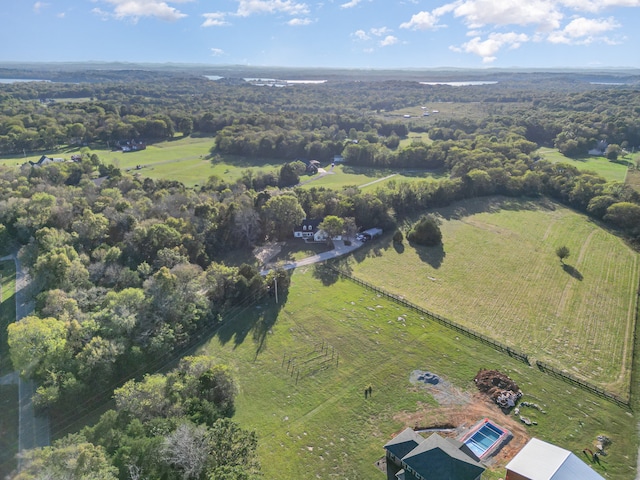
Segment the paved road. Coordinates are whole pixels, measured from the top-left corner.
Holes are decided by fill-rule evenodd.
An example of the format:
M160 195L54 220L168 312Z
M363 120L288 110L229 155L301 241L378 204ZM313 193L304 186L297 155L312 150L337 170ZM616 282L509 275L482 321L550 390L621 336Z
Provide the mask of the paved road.
M352 252L363 245L363 243L356 240L352 240L351 245L345 245L343 241L333 241L334 245L334 249L320 254L305 258L301 260L280 265L273 265L272 267L263 269L260 274L264 276L270 271L277 266L282 268L285 270L290 270L302 266L308 265L325 261L330 259L339 257Z
M22 379L15 371L13 378L17 378L19 393L19 429L18 448L19 452L28 449L50 445L50 429L48 416L36 415L33 407L32 398L36 389L35 383L31 380ZM0 258L0 260L14 260L16 267L16 322L29 315L34 311L34 302L29 300L27 289L30 280L22 268L21 264L16 255ZM21 468L20 458L18 468Z

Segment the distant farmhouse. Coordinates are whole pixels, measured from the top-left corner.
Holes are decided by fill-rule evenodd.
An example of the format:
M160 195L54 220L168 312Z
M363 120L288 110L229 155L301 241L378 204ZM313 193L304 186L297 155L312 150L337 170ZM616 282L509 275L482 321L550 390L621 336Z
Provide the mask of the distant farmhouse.
M485 469L480 463L478 457L471 451L467 445L450 438L444 438L435 433L425 439L409 427L385 444L386 458L387 480L480 480Z
M40 159L39 160L35 162L31 161L27 162L33 167L40 167L53 163L60 163L66 161L62 158L57 158L47 157L46 155L42 155Z
M121 141L117 142L117 148L124 152L130 152L144 150L146 149L146 143L132 139L133 140Z
M302 238L307 242L325 242L329 237L326 231L318 228L323 219L304 219L300 225L295 227L293 233L295 238ZM332 238L332 240L342 240L342 236L339 235Z
M294 228L294 238L312 239L318 231L318 227L322 220L320 219L304 219L300 225Z

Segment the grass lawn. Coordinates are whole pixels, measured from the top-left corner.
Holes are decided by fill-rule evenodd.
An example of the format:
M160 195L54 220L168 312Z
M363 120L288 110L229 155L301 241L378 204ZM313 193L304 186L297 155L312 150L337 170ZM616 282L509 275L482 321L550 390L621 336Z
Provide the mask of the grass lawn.
M404 148L411 145L416 142L420 142L425 144L429 144L433 143L429 136L427 132L410 132L407 138L401 139L400 143L399 148Z
M629 169L625 181L626 184L632 187L637 191L640 192L640 170L634 169Z
M15 322L16 316L15 293L15 279L16 275L15 268L15 263L12 261L2 261L0 264L0 277L1 275L0 286L1 295L0 304L0 376L4 375L13 371L13 368L8 354L7 333L7 328L9 324Z
M18 451L18 385L0 385L0 433L0 477L5 478L16 466L15 456ZM1 261L0 266L1 284L0 319L0 377L12 372L13 368L8 354L7 333L7 326L15 321L16 312L15 307L15 265L13 261Z
M407 418L418 418L427 425L441 421L445 411L456 405L440 406L426 388L410 384L409 375L415 369L429 370L441 376L468 397L475 392L473 378L479 368L496 368L512 377L526 393L523 399L540 405L547 413L527 408L526 415L539 423L524 431L522 442L534 435L581 454L583 447L592 448L596 435L605 434L614 441L605 462L594 468L608 478L623 480L633 475L637 450L636 424L631 413L597 397L592 396L477 342L442 327L347 280L339 280L314 267L296 268L288 297L279 311L273 305L251 306L228 320L203 351L232 366L240 387L235 419L247 428L255 429L259 437L259 454L265 477L283 480L304 478L381 479L385 477L373 464L384 454L382 446L396 433L415 423ZM503 478L506 459L502 459L482 476L488 480ZM514 418L493 407L491 418L499 423L516 422ZM372 386L372 397L365 399L363 393L368 384Z
M624 182L627 173L628 167L622 164L611 162L604 157L590 156L584 158L576 159L569 158L560 153L557 149L543 147L538 150L542 158L554 163L562 162L572 165L581 170L586 170L594 172L600 175L609 181L613 181Z
M341 189L348 186L356 186L363 189L374 189L381 186L390 181L412 181L428 179L436 179L447 176L444 172L437 172L424 170L410 169L387 169L364 167L345 165L336 165L332 171L334 172L321 177L317 175L313 177L301 177L302 188L322 187L330 189ZM330 166L326 169L329 171Z
M275 257L270 260L270 263L286 263L299 260L325 252L332 248L325 243L307 243L300 239L293 239L286 242L279 253Z
M5 478L18 466L15 457L18 452L18 385L0 385L0 410L2 413L0 416L0 474L1 478Z
M432 311L482 333L622 396L628 396L640 257L617 236L601 228L587 217L548 200L529 201L493 197L460 203L437 212L443 216L443 246L428 248L406 244L396 249L388 236L356 252L349 265L356 276L417 303ZM566 244L571 253L564 268L555 254L556 247Z

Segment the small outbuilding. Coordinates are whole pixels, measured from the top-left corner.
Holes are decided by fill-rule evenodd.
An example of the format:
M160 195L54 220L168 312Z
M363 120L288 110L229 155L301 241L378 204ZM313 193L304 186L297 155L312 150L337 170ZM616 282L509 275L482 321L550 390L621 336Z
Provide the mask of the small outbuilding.
M605 479L573 453L564 449L533 437L523 448L506 466L507 471L505 480L603 480Z

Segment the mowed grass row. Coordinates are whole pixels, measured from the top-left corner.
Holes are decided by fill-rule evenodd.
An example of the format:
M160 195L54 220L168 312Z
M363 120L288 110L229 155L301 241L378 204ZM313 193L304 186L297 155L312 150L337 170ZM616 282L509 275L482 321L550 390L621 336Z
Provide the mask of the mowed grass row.
M355 254L349 264L355 276L408 299L436 313L525 352L531 356L622 396L628 397L638 281L638 255L617 236L601 228L586 217L551 201L530 201L496 198L464 202L439 211L445 217L442 226L443 246L431 248L412 246L407 243L401 248L394 248L389 236L369 245ZM560 245L566 245L572 253L563 266L554 252Z
M566 163L574 166L580 170L585 170L594 172L603 177L609 181L613 181L624 182L628 168L627 166L619 163L611 162L604 157L598 156L592 156L576 159L570 158L563 155L556 149L543 147L537 150L541 157L553 163Z
M7 331L8 324L15 322L16 316L15 293L15 282L16 278L15 263L12 261L0 261L0 290L1 294L0 303L0 376L14 371L8 354Z
M246 428L255 429L259 437L259 454L265 477L283 480L305 478L373 479L385 477L373 464L384 454L382 447L395 433L408 426L397 417L404 412L420 412L434 424L443 419L435 410L438 406L427 390L409 383L409 375L414 369L430 370L462 389L475 394L473 379L479 368L496 368L511 376L525 392L524 400L537 403L548 413L527 410L527 415L538 422L527 433L573 450L578 456L583 448L592 448L596 435L606 434L614 441L605 462L595 469L610 479L628 479L635 470L636 445L635 422L631 414L612 403L584 392L479 343L439 325L346 280L337 280L312 266L295 270L288 299L279 312L271 307L251 307L231 318L203 350L234 368L240 387L235 418ZM482 477L490 480L504 477L504 465L497 464ZM288 361L293 356L301 374L294 373ZM372 385L372 397L364 399L364 388ZM496 408L494 422L504 420L504 414Z
M18 452L18 385L0 385L0 433L0 476L5 477L17 466L15 456ZM13 368L8 354L7 333L7 326L15 321L16 313L15 306L15 265L13 261L0 261L1 288L2 296L0 304L0 378L12 372Z

